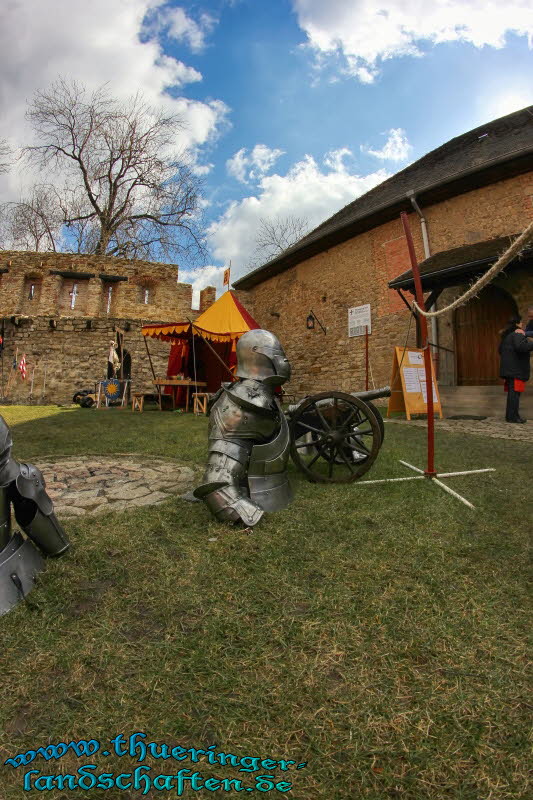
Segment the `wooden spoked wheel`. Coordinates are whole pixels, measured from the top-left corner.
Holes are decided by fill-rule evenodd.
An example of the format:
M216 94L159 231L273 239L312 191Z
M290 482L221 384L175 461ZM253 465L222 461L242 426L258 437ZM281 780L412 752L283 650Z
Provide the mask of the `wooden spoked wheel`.
M362 476L372 465L379 451L382 441L380 415L375 407L350 394L336 391L320 393L307 398L292 411L290 423L291 439L291 456L295 464L311 482L332 483L349 483Z

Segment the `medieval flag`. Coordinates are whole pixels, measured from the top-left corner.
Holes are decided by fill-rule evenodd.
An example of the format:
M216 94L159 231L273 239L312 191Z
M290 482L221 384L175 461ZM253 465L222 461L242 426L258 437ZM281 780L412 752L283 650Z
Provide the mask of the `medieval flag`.
M229 288L230 282L230 269L232 268L228 267L230 268L225 269L223 275L223 285L226 286L226 284Z
M21 376L21 377L24 381L26 378L26 372L27 368L26 361L26 357L24 353L18 365L18 366Z

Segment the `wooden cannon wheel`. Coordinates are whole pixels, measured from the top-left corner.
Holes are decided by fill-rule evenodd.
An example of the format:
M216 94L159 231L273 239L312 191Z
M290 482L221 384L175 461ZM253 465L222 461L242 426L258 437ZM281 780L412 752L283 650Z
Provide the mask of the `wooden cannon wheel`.
M369 470L377 456L383 439L382 432L383 421L375 406L347 393L332 391L314 395L306 399L293 410L290 418L291 456L298 469L304 473L311 482L332 483L349 483L360 477Z

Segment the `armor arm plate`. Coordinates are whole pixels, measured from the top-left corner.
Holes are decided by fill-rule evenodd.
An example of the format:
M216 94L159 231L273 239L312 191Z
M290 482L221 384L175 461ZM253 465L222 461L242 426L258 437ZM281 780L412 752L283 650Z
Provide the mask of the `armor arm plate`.
M211 512L217 519L234 523L243 522L248 526L256 524L261 517L263 512L261 508L247 497L241 485L245 479L252 443L247 441L215 439L210 441L208 459L202 484L194 490L194 496L203 500Z

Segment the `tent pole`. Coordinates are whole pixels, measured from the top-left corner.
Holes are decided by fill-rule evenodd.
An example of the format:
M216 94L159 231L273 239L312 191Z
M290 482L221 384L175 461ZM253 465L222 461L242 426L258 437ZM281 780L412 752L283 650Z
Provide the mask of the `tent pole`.
M233 381L235 377L233 373L232 373L230 369L203 335L199 328L196 327L190 318L187 318L191 325L194 330L197 331L200 336L224 368L230 375Z
M147 337L143 335L143 337L152 373L158 394L159 400L159 405L161 411L162 409L161 387L156 383L157 379L153 365L147 342Z

